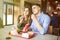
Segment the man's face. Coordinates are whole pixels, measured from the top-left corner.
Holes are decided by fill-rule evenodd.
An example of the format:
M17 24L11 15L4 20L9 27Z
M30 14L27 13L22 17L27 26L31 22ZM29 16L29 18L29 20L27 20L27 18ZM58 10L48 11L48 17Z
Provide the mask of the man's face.
M40 10L40 7L36 5L34 5L33 4L32 9L33 14L38 14Z

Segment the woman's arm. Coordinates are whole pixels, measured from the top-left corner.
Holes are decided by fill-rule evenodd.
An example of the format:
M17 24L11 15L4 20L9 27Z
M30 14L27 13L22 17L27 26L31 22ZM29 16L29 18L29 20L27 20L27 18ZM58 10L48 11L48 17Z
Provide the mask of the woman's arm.
M23 22L23 16L20 17L20 22L18 23L22 24Z

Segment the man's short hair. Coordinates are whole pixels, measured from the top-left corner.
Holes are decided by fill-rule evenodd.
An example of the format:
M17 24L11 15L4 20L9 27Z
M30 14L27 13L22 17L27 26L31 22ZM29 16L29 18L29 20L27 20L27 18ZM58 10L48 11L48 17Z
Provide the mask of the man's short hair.
M31 6L35 5L41 7L40 4L34 4Z

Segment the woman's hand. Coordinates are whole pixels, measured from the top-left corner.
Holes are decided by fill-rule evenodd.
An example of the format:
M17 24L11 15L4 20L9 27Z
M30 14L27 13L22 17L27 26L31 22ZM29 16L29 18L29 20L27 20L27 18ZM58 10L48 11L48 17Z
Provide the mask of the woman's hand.
M22 15L20 18L20 23L22 23L24 17Z

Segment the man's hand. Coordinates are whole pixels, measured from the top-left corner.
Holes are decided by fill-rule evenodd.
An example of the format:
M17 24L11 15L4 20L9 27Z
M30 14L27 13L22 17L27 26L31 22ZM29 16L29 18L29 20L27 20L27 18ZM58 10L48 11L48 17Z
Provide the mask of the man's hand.
M33 21L37 21L37 19L36 15L32 14L31 17L31 18Z

